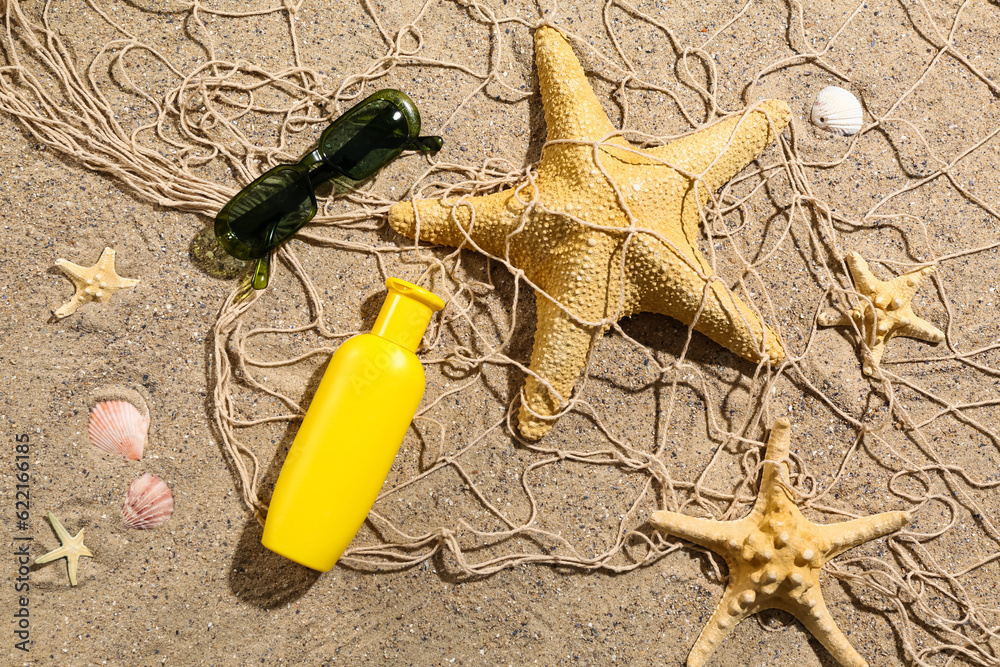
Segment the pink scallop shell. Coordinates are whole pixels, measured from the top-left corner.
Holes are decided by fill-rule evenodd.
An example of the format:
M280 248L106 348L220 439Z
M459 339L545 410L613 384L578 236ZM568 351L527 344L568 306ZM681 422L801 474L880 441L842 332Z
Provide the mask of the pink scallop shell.
M163 480L146 472L131 483L122 505L122 512L125 525L130 528L141 529L148 529L153 528L165 522L173 514L174 504L171 489Z
M142 456L150 422L148 415L143 415L131 402L120 400L111 400L97 403L90 412L88 431L91 442L96 447L106 452L119 454L129 460L139 460Z

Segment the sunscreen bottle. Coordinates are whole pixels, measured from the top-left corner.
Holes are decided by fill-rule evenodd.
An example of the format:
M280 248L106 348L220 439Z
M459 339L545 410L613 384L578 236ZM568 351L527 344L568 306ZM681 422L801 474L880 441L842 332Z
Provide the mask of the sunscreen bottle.
M389 278L386 282L389 291L371 333L354 336L343 343L332 356L279 474L269 508L261 542L266 548L310 568L323 572L330 570L353 539L373 506L425 390L424 370L415 352L434 312L444 308L442 299L429 291L399 279Z

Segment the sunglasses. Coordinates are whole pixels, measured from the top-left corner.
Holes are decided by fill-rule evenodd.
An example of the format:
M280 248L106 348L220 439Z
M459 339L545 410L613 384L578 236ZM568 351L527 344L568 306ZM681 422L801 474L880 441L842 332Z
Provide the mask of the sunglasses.
M219 243L234 258L257 261L250 282L255 289L265 289L269 279L271 251L293 235L316 215L318 208L314 188L331 179L341 192L355 187L407 149L430 153L440 150L444 140L437 136L419 136L420 115L413 101L401 91L383 88L366 98L339 117L322 132L317 146L296 164L280 165L269 170L244 188L220 210L215 219L215 233Z

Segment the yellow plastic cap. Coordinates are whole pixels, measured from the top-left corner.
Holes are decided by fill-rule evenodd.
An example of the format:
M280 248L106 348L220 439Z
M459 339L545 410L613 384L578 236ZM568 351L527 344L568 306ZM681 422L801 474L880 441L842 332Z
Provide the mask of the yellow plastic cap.
M444 301L432 292L403 280L391 277L386 280L386 285L389 291L374 325L372 333L395 343L412 352L416 351L433 313L444 308Z

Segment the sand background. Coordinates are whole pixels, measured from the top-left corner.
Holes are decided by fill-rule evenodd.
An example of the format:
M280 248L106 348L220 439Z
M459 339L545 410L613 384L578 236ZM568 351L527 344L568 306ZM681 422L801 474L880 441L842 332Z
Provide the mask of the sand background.
M264 550L213 422L212 327L236 280L213 276L191 250L211 218L151 203L115 177L98 173L41 142L8 114L0 121L2 218L0 315L2 384L4 543L30 533L34 557L58 546L43 513L53 511L73 534L84 528L94 558L81 561L79 587L69 588L63 560L31 571L31 652L20 653L7 630L0 654L15 665L443 664L681 664L725 587L705 554L685 548L625 573L518 563L487 575L468 575L447 549L414 549L421 563L400 570L357 562L320 576ZM739 462L748 445L722 439L707 426L709 410L734 430L758 407L748 379L754 367L696 334L687 357L702 368L713 406L695 380L680 383L672 422L663 422L667 394L630 341L610 333L596 349L585 396L614 437L650 451L662 440L671 444L664 456L672 477L689 483L700 475L719 446L727 450L707 481L730 492L742 478ZM958 416L940 416L922 429L946 462L993 486L980 489L931 472L929 485L942 499L920 504L914 530L931 533L949 523L948 503L956 508L958 524L922 547L921 567L960 570L996 553L999 451L995 406L967 407L996 397L995 351L965 362L894 365L910 381L963 407ZM858 433L798 379L784 379L769 398L768 416L793 418L793 445L820 485L836 483L825 503L858 515L914 506L888 487L899 462L874 443L847 453ZM941 46L928 21L948 30L961 2L912 3L872 2L863 6L829 56L870 108L883 113L923 72ZM451 451L489 431L464 463L488 497L522 522L529 509L520 476L542 456L493 426L523 382L516 367L487 363L480 382L439 404L432 416L447 427L444 449ZM915 219L838 225L838 247L909 263L997 241L998 218L941 178L891 204ZM614 465L550 464L535 487L542 527L561 533L583 558L604 554L616 543L619 524L648 478ZM422 7L411 0L397 3L304 3L295 17L302 56L333 83L365 69L386 50L372 16L393 34ZM867 134L844 165L809 172L816 196L855 221L888 194L933 170L909 126L897 123ZM954 59L946 55L897 113L924 131L932 148L950 160L1000 127L998 96ZM516 168L537 160L545 137L540 100L489 87L445 129L444 160L477 166L486 158L503 158ZM415 535L445 527L460 534L472 564L510 553L544 554L547 547L526 539L492 540L463 535L461 519L484 531L500 527L453 471L441 470L382 503L381 514ZM951 349L966 352L994 342L1000 330L996 297L997 253L991 250L946 261L915 302L922 316L944 328L952 304ZM738 110L746 85L767 65L790 55L798 3L757 2L707 48L718 70L720 104ZM329 328L344 333L370 327L383 295L381 273L371 255L296 241L291 244L322 298ZM809 268L828 258L799 220L774 260L759 268L788 343L799 350L825 288ZM914 664L904 651L899 610L870 588L825 577L822 591L837 623L872 665ZM788 615L772 612L739 624L713 659L719 665L830 665L830 654ZM861 373L852 337L842 330L822 330L803 365L805 376L839 407L872 424L885 416L884 403ZM142 393L153 419L143 461L127 462L92 449L85 426L91 393L114 383ZM820 162L842 156L848 142L811 128L807 115L816 92L839 79L813 64L799 63L761 79L752 98L780 97L792 106L799 156ZM432 2L420 23L427 57L457 61L479 71L489 66L489 28L471 9ZM277 69L290 64L287 14L215 19L205 15L223 57ZM399 69L376 83L408 90L421 108L425 131L436 131L480 82L453 70L419 66ZM106 245L118 251L117 271L142 283L58 322L50 314L73 293L54 260L93 265ZM613 6L608 19L639 72L664 86L675 86L677 56L664 35L632 11ZM102 8L190 68L205 60L186 33L183 13L155 13L150 3L101 3ZM742 3L657 2L637 6L671 28L682 46L697 46L744 8ZM124 529L117 509L130 480L145 471L161 476L173 487L177 512L157 531ZM955 44L991 81L1000 81L997 4L966 2ZM246 317L246 326L292 327L308 321L304 289L287 267L279 264L269 289ZM51 2L53 22L83 63L116 35L87 4ZM1000 205L999 152L994 138L954 168L954 180L988 207ZM513 281L506 271L466 252L462 276L494 282L494 291L482 291L476 316L502 330L512 303ZM622 326L663 364L682 349L685 328L663 316L637 315ZM614 60L600 2L556 6L549 17ZM630 93L629 125L659 135L689 130L674 106L653 93ZM279 423L250 429L244 439L262 460L262 494L268 495L295 427ZM409 433L388 483L399 486L433 465L441 453L432 426ZM501 77L515 89L536 90L530 30L510 23ZM297 365L255 371L265 385L307 403L326 359L321 355ZM12 489L15 436L31 436L31 530L15 531ZM779 185L751 202L744 247L757 250L773 236L785 193ZM557 450L597 451L607 439L583 413L565 416L545 443ZM262 359L285 359L324 344L313 333L258 335L247 352ZM858 4L803 3L807 36L821 42L836 32ZM1000 569L995 561L959 577L963 602L996 607ZM620 123L623 106L615 101L618 71L578 50L612 121ZM386 199L399 199L426 164L412 156L390 167L373 187ZM530 355L535 299L522 291L510 357L525 363ZM243 412L254 417L288 412L274 397L244 385L236 392ZM324 229L327 235L371 245L405 244L389 229ZM429 366L427 402L467 377L460 368ZM896 387L917 422L935 416L940 406L912 388ZM386 258L386 271L413 280L427 265L403 253ZM896 339L886 358L949 354L918 341ZM537 21L537 5L500 1L483 3L500 15ZM6 558L0 607L10 629L16 562ZM457 344L482 345L459 323L444 333L436 357ZM241 185L218 159L203 167L203 178L234 188ZM918 622L908 639L924 649L950 640ZM151 90L172 78L164 68L135 61ZM884 438L919 460L921 446L891 427ZM650 534L644 518L658 504L649 496L628 527ZM932 595L936 610L956 619L965 612L944 596ZM881 539L850 554L894 559ZM393 541L368 525L358 537L363 547ZM267 3L204 4L209 10L266 9ZM272 127L246 132L263 145L277 141ZM677 85L684 103L697 105L698 95ZM306 130L293 141L303 151L314 134ZM629 568L630 557L617 553L609 565ZM1000 643L972 642L996 656ZM760 441L763 430L752 425L744 436ZM999 616L977 611L996 631ZM948 655L932 654L925 664L943 664ZM736 265L722 253L722 272Z

